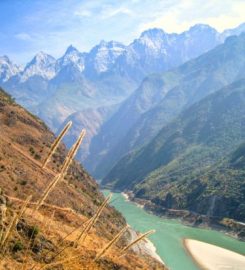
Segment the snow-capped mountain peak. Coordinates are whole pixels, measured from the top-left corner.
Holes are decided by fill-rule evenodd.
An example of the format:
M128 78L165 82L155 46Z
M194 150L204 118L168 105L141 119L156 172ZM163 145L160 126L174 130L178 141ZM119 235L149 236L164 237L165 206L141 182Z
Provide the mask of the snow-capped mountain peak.
M140 38L140 39L142 38L146 38L146 37L151 39L160 38L166 34L167 34L163 29L157 28L153 28L146 30L141 33Z
M55 58L50 55L49 55L42 51L41 51L37 53L33 60L41 62L45 62L49 61L50 62L54 62L55 60Z
M41 51L36 55L34 57L26 66L24 70L21 75L21 82L25 81L29 78L33 76L40 76L44 78L49 80L55 76L55 65L56 59L50 55L47 54Z
M169 38L174 34L169 34L165 32L161 29L157 28L153 28L145 31L142 33L139 39L135 40L133 44L134 48L137 48L138 46L142 47L142 46L146 49L144 50L150 51L155 54L162 53L166 53L166 46L168 46L169 40Z
M102 40L99 44L95 46L87 53L82 53L72 45L68 47L64 55L56 61L53 57L41 51L28 63L22 72L18 66L13 64L6 56L0 58L0 81L4 82L9 80L13 76L18 74L21 83L34 76L40 76L49 81L63 69L62 77L68 70L78 74L81 73L91 79L103 73L112 71L130 77L137 81L141 81L144 76L153 72L161 72L173 68L190 59L192 59L213 48L224 41L229 35L238 35L245 30L245 23L233 29L229 29L220 34L215 29L205 24L196 24L186 31L179 33L168 33L163 30L158 28L154 28L144 31L140 36L127 46L115 41L108 41Z
M212 27L207 24L196 24L192 26L191 26L189 30L187 31L191 32L198 31L196 32L205 31L215 31L216 33L216 30Z
M73 45L70 45L67 49L65 53L62 57L57 60L56 67L56 72L58 72L64 67L70 65L75 66L81 73L84 69L84 59L86 55L86 53L82 53L77 50Z
M79 53L79 52L72 44L69 46L68 47L66 50L65 55L71 54L74 53Z
M223 42L227 37L228 37L232 35L239 35L244 32L245 32L245 23L240 24L238 27L237 27L233 29L228 29L222 32L224 33L221 34L221 38Z
M11 78L11 77L16 75L17 74L21 71L21 68L15 64L13 64L7 56L1 56L0 59L0 80L1 82L5 82Z
M107 42L103 40L96 46L90 51L86 59L86 63L85 65L88 72L92 71L90 70L97 72L95 73L99 73L106 72L113 65L119 56L125 52L126 48L126 46L119 42L113 41Z
M0 56L0 63L7 62L7 63L11 63L9 58L7 57L9 56L4 55L2 56Z

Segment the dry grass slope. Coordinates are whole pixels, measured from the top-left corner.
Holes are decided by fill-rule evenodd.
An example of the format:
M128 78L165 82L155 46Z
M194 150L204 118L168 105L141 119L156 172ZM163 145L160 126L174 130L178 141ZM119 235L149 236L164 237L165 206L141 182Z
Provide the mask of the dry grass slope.
M112 208L108 205L111 195L104 199L96 184L77 163L73 160L85 134L85 130L81 132L80 136L66 156L64 146L59 143L72 123L68 123L56 140L42 123L13 102L4 92L0 91L0 122L1 126L0 141L0 185L4 192L0 196L0 269L8 270L19 269L25 270L30 269L34 270L49 269L127 269L165 269L162 265L150 257L145 258L132 252L126 254L121 259L120 254L127 251L131 247L150 233L146 233L131 243L127 245L127 227L122 217ZM49 142L45 147L40 145L40 141Z

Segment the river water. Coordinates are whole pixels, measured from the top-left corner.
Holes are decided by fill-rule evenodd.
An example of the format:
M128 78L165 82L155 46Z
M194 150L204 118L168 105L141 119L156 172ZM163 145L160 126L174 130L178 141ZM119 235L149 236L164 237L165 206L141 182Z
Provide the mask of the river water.
M143 232L153 229L157 232L149 238L155 246L158 254L169 268L172 270L199 270L199 269L192 260L185 250L182 242L184 238L190 238L206 242L243 254L245 253L245 243L232 238L224 234L224 233L209 229L201 229L183 225L179 221L163 218L161 218L149 213L134 203L129 201L120 193L113 193L113 197L110 204L112 205L123 214L126 219L128 224L134 229ZM105 195L110 191L104 191Z

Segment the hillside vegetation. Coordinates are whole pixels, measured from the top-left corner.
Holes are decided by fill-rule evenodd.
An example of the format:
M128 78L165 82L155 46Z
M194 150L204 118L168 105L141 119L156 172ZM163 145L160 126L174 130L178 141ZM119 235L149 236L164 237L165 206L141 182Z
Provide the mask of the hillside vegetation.
M103 181L103 184L111 188L123 190L133 190L137 197L148 199L167 208L188 209L205 214L232 217L241 220L245 219L242 211L244 204L244 192L243 167L229 170L226 175L222 170L222 163L216 166L214 164L236 149L245 139L245 80L240 80L207 97L184 111L173 121L164 127L152 141L140 149L125 156L112 170ZM231 168L229 164L224 167Z

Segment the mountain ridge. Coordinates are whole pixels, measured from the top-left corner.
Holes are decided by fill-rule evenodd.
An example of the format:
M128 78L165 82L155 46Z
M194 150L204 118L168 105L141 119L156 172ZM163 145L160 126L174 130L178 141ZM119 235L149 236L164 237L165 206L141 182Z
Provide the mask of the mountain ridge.
M80 52L72 45L69 46L66 51L65 54L56 60L54 57L41 51L27 64L23 72L24 72L38 61L41 62L47 62L48 65L42 67L42 70L54 63L51 62L56 61L56 67L54 72L57 72L59 64L66 55L76 52L79 57L89 63L92 55L96 54L106 48L105 51L110 52L110 48L111 49L115 48L115 52L118 51L117 56L114 58L116 59L121 56L121 54L129 49L129 51L139 44L143 44L147 47L151 48L157 52L163 45L168 46L168 42L172 43L176 42L176 38L180 37L180 43L184 46L182 39L191 38L191 34L197 34L199 42L202 37L202 32L213 33L212 41L213 45L206 45L207 47L206 51L210 49L215 46L219 43L223 42L225 38L234 33L237 35L244 31L244 24L242 24L237 27L233 29L228 29L221 33L218 32L213 28L208 25L202 24L197 24L192 26L187 30L179 34L173 33L168 33L163 30L159 28L154 28L143 31L138 39L136 39L131 43L127 46L126 46L119 42L113 40L108 42L102 40L99 44L95 46L88 52ZM189 46L190 53L193 53L193 56L185 57L188 58L181 61L184 62L192 58L196 57L205 51L205 49L198 53L193 52L193 49ZM53 76L45 74L45 72L41 73L38 71L32 73L35 75L39 75L46 79L52 79L55 74ZM27 75L23 74L22 81L28 79ZM98 73L107 71L107 68L99 71ZM80 68L80 72L84 70L84 68ZM164 49L162 53L167 53ZM159 72L156 70L152 72ZM154 42L156 46L153 46ZM29 76L33 76L31 73ZM88 57L88 60L85 59Z

